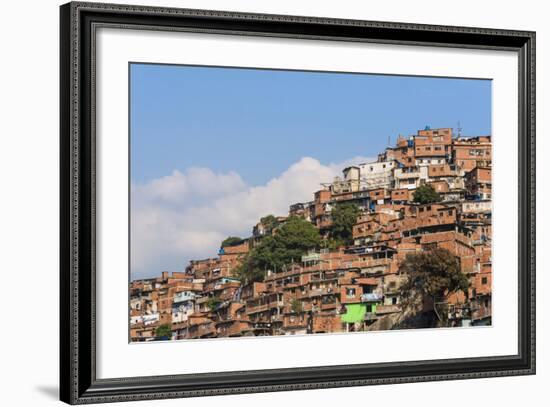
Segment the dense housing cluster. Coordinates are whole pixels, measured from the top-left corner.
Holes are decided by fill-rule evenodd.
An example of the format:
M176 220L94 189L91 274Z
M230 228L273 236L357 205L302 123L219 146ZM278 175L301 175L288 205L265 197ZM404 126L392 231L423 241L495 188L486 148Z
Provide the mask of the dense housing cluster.
M192 261L183 272L163 272L161 277L131 281L130 286L130 327L132 340L176 339L320 333L390 329L402 327L409 311L402 297L403 282L409 277L401 267L409 254L423 253L435 248L447 249L456 259L460 272L467 276L469 284L467 290L448 292L441 298L423 298L420 311L434 313L447 327L491 324L491 136L468 137L454 136L451 128L431 129L427 127L413 136L398 138L395 146L389 147L373 162L345 168L342 177L337 177L314 194L313 201L291 204L288 216L271 218L269 223L263 220L254 227L250 238L228 241L214 258ZM358 210L349 240L336 246L328 244L308 251L284 265L263 270L262 278L249 281L237 273L247 255L267 237L276 235L285 222L294 217L305 219L317 229L323 241L329 241L334 224L333 212L341 204L353 205ZM418 194L421 189L436 192L437 199L423 201ZM416 318L413 327L422 327L423 321Z

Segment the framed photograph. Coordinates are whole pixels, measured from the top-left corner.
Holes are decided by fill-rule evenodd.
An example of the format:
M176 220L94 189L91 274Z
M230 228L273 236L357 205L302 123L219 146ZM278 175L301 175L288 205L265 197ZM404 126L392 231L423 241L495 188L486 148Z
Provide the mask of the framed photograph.
M61 310L61 401L76 404L488 377L535 374L535 33L504 30L74 2L61 6Z

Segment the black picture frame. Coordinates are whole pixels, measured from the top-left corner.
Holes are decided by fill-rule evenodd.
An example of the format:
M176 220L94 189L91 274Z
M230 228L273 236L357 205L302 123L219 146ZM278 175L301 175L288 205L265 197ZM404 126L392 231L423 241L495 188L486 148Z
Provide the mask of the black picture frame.
M76 404L184 397L396 383L535 374L535 32L320 18L120 5L73 2L60 7L60 97L61 199L60 284L60 399L67 403ZM107 25L134 29L177 30L246 35L449 47L491 50L513 50L519 55L519 166L518 171L519 193L519 287L519 348L517 354L508 356L331 366L181 375L103 379L96 379L95 312L96 297L95 288L95 107L94 36L96 27Z

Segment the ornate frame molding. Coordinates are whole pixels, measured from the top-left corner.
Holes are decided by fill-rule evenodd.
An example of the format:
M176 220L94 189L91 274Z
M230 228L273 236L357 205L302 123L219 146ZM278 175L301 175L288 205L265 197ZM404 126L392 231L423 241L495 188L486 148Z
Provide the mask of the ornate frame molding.
M246 13L75 2L61 6L60 72L61 166L61 221L60 328L61 400L71 404L92 403L322 388L535 374L535 72L535 32L387 22ZM519 307L519 355L464 359L300 368L187 375L108 379L96 379L95 317L95 28L106 25L132 29L169 30L343 41L352 41L517 51L520 59L519 120Z

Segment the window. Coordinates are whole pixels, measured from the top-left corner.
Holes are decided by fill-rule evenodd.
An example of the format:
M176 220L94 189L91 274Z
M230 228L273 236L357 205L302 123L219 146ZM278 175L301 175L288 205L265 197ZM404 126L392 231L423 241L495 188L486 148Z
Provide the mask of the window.
M396 305L397 303L397 297L392 297L392 305Z
M369 303L366 307L366 312L368 313L372 313L372 305L370 304Z
M355 297L355 292L356 292L355 288L346 288L346 295L348 298L351 297Z
M483 285L486 285L488 281L487 277L482 277L482 280L481 281Z

